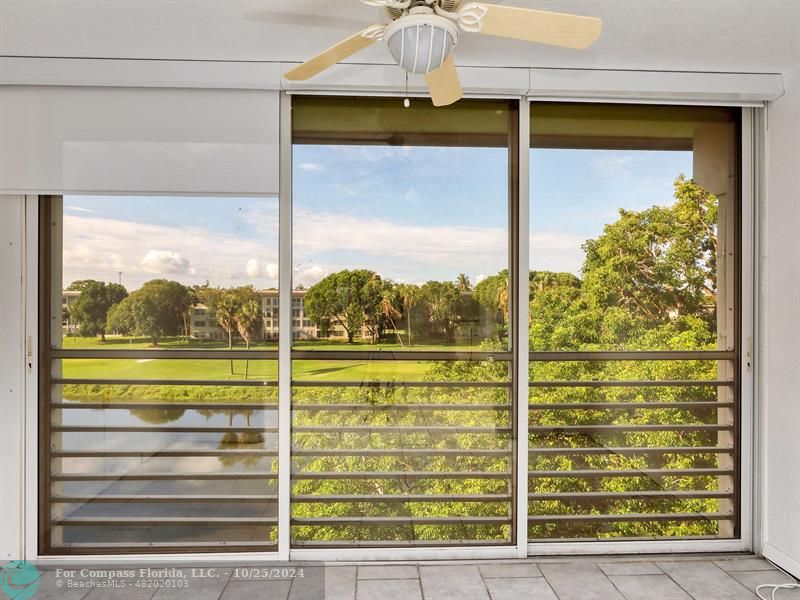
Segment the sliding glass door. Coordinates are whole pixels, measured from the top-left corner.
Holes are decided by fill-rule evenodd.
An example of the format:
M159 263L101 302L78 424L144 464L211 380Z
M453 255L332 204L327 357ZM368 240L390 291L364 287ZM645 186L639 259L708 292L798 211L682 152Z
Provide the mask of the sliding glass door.
M529 516L529 541L734 538L738 533L739 375L739 211L737 111L719 108L534 103L532 107L530 163L531 175L530 263Z
M414 100L407 110L399 99L334 99L298 97L293 104L293 264L292 435L292 544L294 548L467 546L513 544L515 521L513 505L515 443L509 322L510 166L517 111L511 102L464 101L452 108L434 109L428 100Z
M529 543L543 553L552 542L735 539L741 536L742 400L740 111L726 108L554 103L532 103L530 119L520 124L519 100L464 100L443 109L416 98L407 109L397 98L293 96L290 122L291 195L281 199L249 197L44 196L40 203L40 553L81 554L249 551L276 552L280 551L379 548L487 548L514 556Z

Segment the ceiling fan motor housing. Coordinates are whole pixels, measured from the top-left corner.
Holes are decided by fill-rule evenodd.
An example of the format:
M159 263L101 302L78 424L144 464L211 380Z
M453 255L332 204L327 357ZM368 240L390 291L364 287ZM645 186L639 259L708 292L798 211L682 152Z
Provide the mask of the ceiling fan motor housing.
M447 18L429 14L410 14L400 18L387 26L384 37L395 60L406 71L417 74L425 74L440 67L458 42L458 27Z

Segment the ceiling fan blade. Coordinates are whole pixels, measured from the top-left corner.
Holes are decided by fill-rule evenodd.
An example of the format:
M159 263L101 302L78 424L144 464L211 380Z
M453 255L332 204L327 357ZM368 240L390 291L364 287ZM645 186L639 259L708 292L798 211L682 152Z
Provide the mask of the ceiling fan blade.
M372 26L355 34L331 47L284 74L284 78L295 81L308 79L372 44L377 40L373 37L367 37L362 34L380 26Z
M426 79L434 106L445 106L453 103L462 98L463 92L452 55L450 55L442 64L440 67L426 74Z
M482 19L480 33L570 48L581 49L588 47L598 38L602 30L602 20L598 18L561 13L486 4L481 2L477 5L487 10ZM471 5L465 5L462 10L466 10Z

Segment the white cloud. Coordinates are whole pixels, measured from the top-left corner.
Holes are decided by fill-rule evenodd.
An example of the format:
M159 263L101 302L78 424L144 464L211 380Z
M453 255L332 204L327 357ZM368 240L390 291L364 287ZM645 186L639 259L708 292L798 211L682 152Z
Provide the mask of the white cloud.
M323 170L323 166L317 163L306 162L298 164L298 168L307 172L318 172Z
M570 234L554 231L539 231L531 234L529 239L530 247L530 269L535 270L544 270L580 274L585 255L582 246L588 236Z
M484 274L478 274L475 278L475 285L476 285L488 277Z
M187 285L201 284L208 280L212 285L227 286L242 285L248 278L246 267L247 257L261 257L261 276L253 284L260 287L277 286L277 266L270 268L269 263L277 263L277 236L265 233L259 238L245 238L235 234L216 233L200 227L188 226L176 227L79 215L64 214L63 276L64 286L77 279L93 278L104 281L117 281L121 270L123 284L131 291L158 273L174 278ZM270 217L266 212L261 222L267 227ZM151 254L150 250L166 252L166 255ZM188 262L188 269L184 269L181 258Z
M599 156L591 160L591 167L596 174L604 178L616 178L630 175L629 167L634 158L634 154L629 152L604 152Z
M64 209L76 212L89 213L94 213L95 211L87 208L71 205L66 205L65 204Z
M159 250L151 249L145 255L140 262L141 267L146 271L152 273L160 274L179 275L194 274L195 270L191 266L189 260L182 256L178 253L165 250Z
M327 271L318 265L306 265L308 266L295 265L293 272L293 284L295 287L300 286L307 288L315 284L328 275Z
M247 261L246 270L248 276L252 278L266 277L270 279L278 279L279 269L277 264L272 262L268 263L264 263L256 258L252 258Z
M404 197L406 202L411 203L418 203L420 198L418 193L414 187L410 187L406 192Z

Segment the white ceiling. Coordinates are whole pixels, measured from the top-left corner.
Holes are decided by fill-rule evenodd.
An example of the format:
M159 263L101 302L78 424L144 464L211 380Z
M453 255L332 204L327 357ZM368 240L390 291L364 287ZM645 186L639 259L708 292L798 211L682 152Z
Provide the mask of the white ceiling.
M362 5L356 0L0 0L0 54L8 56L31 56L266 61L301 61L369 24L384 20L380 9ZM575 51L477 35L464 36L456 52L459 65L526 67L568 67L739 72L782 72L800 63L800 0L492 0L498 3L596 16L604 19L604 32L599 41L589 50ZM353 57L350 62L389 63L388 50L380 43Z

